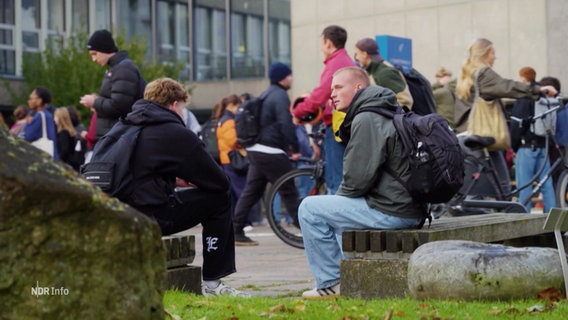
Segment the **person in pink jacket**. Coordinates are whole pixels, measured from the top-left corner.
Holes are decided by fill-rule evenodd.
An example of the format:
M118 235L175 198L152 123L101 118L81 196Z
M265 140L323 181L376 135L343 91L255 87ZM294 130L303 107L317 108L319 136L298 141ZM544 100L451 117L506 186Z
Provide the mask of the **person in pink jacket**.
M341 182L342 176L342 163L345 146L335 140L332 128L332 115L333 107L330 102L332 77L335 72L340 69L349 66L355 66L354 62L348 54L344 47L347 39L347 33L345 29L336 25L330 25L324 29L320 37L321 41L321 50L324 56L324 68L321 74L319 83L303 101L295 106L292 111L294 118L294 123L299 125L300 119L309 114L317 112L317 108L324 107L323 120L326 127L323 147L325 160L324 176L329 194L335 194Z

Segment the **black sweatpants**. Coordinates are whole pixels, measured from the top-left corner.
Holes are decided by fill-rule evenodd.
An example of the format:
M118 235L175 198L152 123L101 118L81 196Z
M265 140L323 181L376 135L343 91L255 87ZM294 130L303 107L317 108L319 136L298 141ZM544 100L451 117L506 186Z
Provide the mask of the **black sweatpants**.
M177 199L172 199L171 203L167 206L151 209L140 208L139 210L154 218L159 225L163 235L168 235L186 230L201 223L203 227L202 233L203 255L203 280L217 280L235 272L235 256L234 233L231 214L231 203L229 193L205 191L198 189L189 189L176 193Z

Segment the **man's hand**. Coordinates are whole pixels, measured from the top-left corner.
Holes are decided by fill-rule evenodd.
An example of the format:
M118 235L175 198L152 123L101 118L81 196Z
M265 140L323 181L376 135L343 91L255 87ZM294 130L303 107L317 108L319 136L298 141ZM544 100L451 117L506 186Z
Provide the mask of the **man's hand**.
M290 157L291 160L296 161L302 156L301 153L292 153Z
M97 96L96 94L90 94L86 95L85 94L82 98L81 96L80 102L81 104L90 109L93 109L94 107L94 102Z
M300 125L301 123L300 119L299 119L295 117L293 117L292 120L293 124L296 125Z

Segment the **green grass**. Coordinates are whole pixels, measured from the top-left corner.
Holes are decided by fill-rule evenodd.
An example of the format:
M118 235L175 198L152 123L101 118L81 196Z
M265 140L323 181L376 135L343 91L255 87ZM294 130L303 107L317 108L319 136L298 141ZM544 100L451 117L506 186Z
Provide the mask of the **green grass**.
M470 302L433 300L429 301L417 301L409 298L399 299L366 300L342 298L333 300L313 301L308 301L297 298L282 297L259 297L247 298L219 297L209 298L177 291L166 291L164 299L164 306L168 315L166 319L230 320L247 319L311 319L315 320L328 319L346 320L365 319L422 319L426 320L497 319L529 319L564 320L568 319L568 301L553 302L546 300L527 300L507 302Z

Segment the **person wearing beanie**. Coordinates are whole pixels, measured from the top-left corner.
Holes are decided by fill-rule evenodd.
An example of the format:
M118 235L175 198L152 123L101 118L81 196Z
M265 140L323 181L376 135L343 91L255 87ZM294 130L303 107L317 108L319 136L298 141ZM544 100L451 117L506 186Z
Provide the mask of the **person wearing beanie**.
M343 157L345 149L344 145L336 140L334 131L332 125L332 118L337 119L337 115L342 114L332 111L334 108L330 102L331 92L331 85L333 74L338 70L344 67L355 66L355 64L345 49L345 44L347 40L347 32L343 27L336 25L330 25L325 28L320 36L320 48L324 58L324 68L321 74L319 83L303 101L297 104L292 111L295 124L300 124L302 118L310 114L317 113L318 109L324 106L323 116L323 120L325 127L325 136L323 142L323 149L325 160L324 177L328 193L335 194L341 182L343 171Z
M123 117L130 112L134 102L143 97L144 90L146 82L141 75L139 69L133 61L128 58L127 52L118 50L111 33L107 30L97 30L90 37L87 44L87 49L92 61L98 64L102 67L108 68L100 88L98 94L86 94L80 98L80 103L91 110L96 113L96 126L95 131L97 140L108 132L121 116Z
M282 80L292 73L291 69L286 65L282 63L278 62L276 62L270 66L269 73L270 84L277 84Z
M263 197L264 191L268 182L275 183L278 178L294 168L289 158L298 159L300 155L295 126L292 121L292 117L289 110L290 100L286 91L290 89L292 84L292 70L287 65L277 61L271 65L269 69L270 86L258 97L263 101L260 110L260 131L257 143L246 148L249 164L246 183L241 195L236 204L233 222L235 233L235 245L240 246L254 246L259 244L245 235L244 229L247 223L249 212L258 201ZM298 226L297 213L299 202L298 191L294 185L290 185L281 195L282 201L288 212L294 220L294 225ZM291 155L287 154L291 149Z
M383 59L379 52L379 48L377 42L371 38L362 38L355 45L355 58L359 63L361 67L365 69L370 76L371 84L381 86L392 90L396 95L398 103L411 109L413 104L413 99L411 95L405 79L401 72Z

